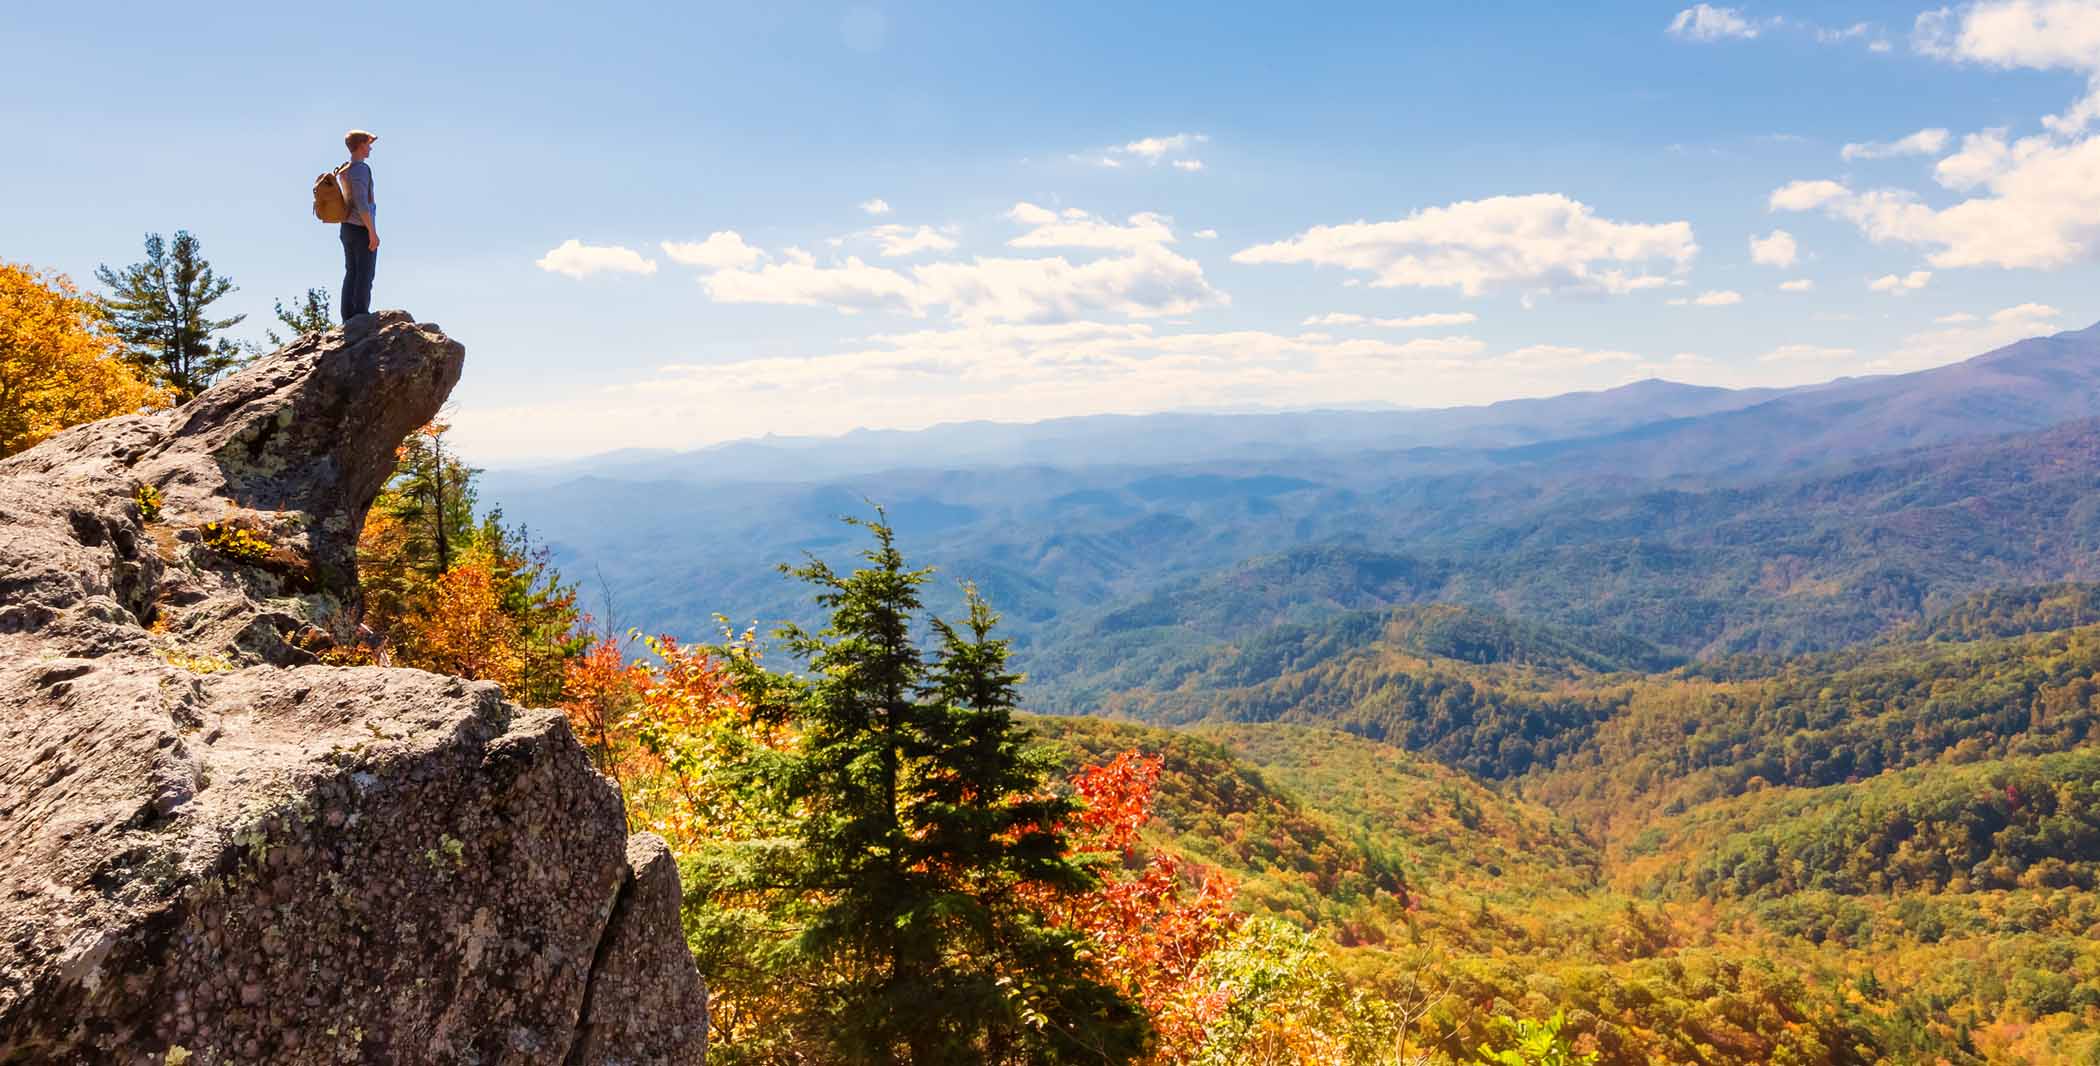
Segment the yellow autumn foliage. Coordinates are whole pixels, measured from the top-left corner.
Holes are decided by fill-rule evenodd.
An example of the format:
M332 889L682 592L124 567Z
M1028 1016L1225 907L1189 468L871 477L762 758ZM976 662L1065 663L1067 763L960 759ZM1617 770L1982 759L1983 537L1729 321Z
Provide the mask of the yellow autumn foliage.
M168 404L168 394L146 383L120 355L119 345L104 330L100 313L63 274L35 271L24 265L0 262L0 457L22 451L72 425Z

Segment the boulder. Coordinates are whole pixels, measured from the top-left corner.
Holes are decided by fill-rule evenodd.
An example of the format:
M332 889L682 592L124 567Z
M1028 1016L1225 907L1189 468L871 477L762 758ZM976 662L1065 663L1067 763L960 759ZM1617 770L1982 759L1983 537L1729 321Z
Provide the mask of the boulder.
M699 1063L705 1054L705 993L682 938L676 868L660 840L628 835L617 789L595 771L560 713L511 705L494 685L405 669L323 665L324 654L356 634L356 535L406 433L435 415L462 370L464 349L437 329L393 310L301 338L177 409L80 426L0 463L0 1063Z

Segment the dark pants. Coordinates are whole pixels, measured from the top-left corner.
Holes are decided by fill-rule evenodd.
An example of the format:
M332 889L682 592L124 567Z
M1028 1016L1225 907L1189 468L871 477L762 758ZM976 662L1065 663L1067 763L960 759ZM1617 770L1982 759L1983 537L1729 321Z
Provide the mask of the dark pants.
M371 295L378 251L371 248L369 234L365 226L344 222L339 229L345 257L345 274L341 295L342 320L347 323L352 317L371 312Z

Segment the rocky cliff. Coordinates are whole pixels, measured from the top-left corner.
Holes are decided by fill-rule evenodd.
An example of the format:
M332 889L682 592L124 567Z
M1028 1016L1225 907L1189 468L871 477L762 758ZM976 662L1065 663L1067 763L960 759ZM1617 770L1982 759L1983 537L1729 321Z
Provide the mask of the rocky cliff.
M175 410L81 426L0 464L0 1063L697 1063L704 1057L705 996L680 934L677 871L660 840L627 834L617 791L595 771L559 713L512 706L493 685L402 669L319 665L317 656L355 628L355 536L405 434L434 415L462 371L463 347L401 312L382 312L336 332L308 335Z

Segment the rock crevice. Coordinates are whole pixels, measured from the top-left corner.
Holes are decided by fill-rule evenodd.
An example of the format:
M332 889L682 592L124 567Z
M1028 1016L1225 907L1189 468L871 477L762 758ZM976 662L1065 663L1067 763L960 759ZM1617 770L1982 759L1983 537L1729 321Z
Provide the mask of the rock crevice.
M560 713L514 707L491 685L398 668L319 666L316 653L349 636L357 613L354 540L403 435L435 414L462 370L463 348L402 312L380 312L344 330L308 335L175 410L81 426L0 464L0 1063L461 1062L696 1063L704 1056L705 996L679 929L677 870L660 840L628 836L617 790L594 771Z

